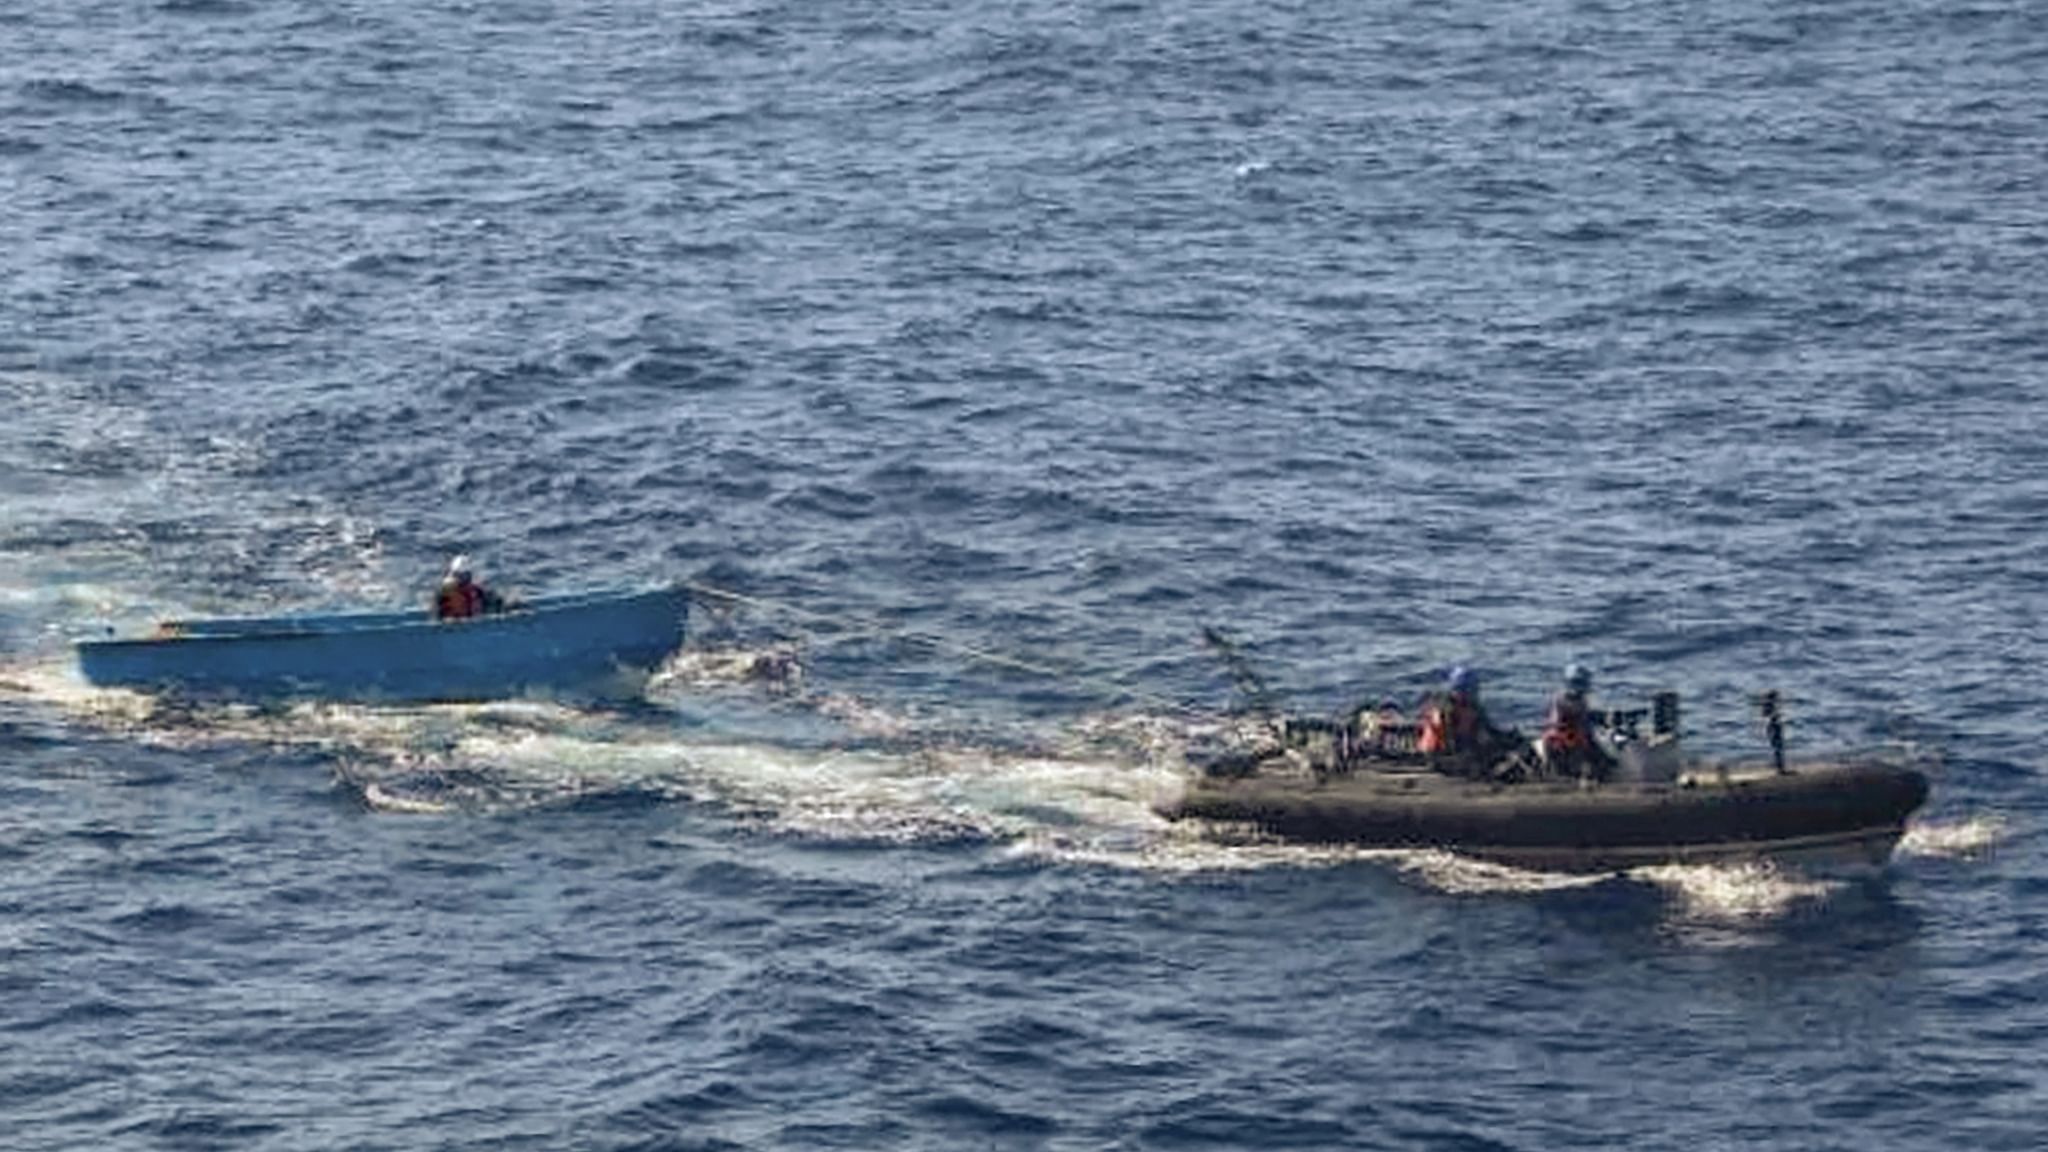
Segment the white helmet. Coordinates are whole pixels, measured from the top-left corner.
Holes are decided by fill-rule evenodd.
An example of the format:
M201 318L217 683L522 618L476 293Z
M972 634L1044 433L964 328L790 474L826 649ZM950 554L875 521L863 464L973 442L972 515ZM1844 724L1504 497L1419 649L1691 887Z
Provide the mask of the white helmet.
M469 558L466 554L458 554L449 562L448 573L449 578L461 579L469 577L474 573Z

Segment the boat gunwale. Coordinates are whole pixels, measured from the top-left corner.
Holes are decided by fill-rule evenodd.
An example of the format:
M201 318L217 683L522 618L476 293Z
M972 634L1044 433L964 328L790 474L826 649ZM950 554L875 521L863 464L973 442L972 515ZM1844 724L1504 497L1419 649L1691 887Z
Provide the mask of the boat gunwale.
M422 608L417 617L392 611L273 617L214 617L199 621L165 621L163 626L175 629L159 635L83 638L73 641L78 649L106 650L171 644L208 646L256 641L288 641L340 636L364 636L457 626L469 628L522 624L581 609L619 606L634 601L677 595L687 602L688 590L676 584L642 589L561 594L522 601L504 611L477 617L438 619ZM340 626L253 628L272 622L282 625L292 621L335 621ZM250 625L247 630L184 631L195 624L205 629ZM362 622L349 625L351 618Z

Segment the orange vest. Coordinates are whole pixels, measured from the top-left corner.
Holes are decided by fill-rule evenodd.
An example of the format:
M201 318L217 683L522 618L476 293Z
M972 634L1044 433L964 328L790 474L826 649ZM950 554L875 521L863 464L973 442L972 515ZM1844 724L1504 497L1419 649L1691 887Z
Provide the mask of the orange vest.
M436 616L442 619L459 619L483 615L484 601L481 589L473 583L465 585L450 581L442 585L437 595Z
M1584 699L1560 693L1552 702L1542 739L1545 747L1554 752L1576 751L1593 747L1589 716Z
M1417 746L1424 753L1447 753L1473 750L1477 743L1479 713L1468 697L1453 695L1435 702L1426 713Z

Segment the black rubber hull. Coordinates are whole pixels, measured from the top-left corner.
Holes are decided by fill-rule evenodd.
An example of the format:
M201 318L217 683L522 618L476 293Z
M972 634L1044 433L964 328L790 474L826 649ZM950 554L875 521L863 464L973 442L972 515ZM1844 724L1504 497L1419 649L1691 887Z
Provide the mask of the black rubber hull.
M1653 864L1779 856L1882 865L1929 790L1925 775L1910 769L1874 764L1806 765L1793 772L1739 777L1723 782L1710 774L1691 784L1609 785L1586 789L1567 783L1489 784L1416 771L1366 772L1324 780L1267 776L1193 781L1182 799L1162 809L1167 816L1249 824L1277 837L1300 842L1398 848L1438 848L1521 867L1571 871L1612 871Z

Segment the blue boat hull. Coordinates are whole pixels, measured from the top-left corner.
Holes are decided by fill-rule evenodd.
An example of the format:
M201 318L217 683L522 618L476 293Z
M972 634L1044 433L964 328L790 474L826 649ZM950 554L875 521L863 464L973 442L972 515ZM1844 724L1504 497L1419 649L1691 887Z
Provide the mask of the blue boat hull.
M628 697L640 691L648 674L681 645L687 620L688 594L679 588L538 598L508 612L465 620L431 621L425 611L192 621L167 625L161 635L145 639L85 641L76 645L82 675L94 685L201 698L302 699L389 702L461 702L538 695L584 699Z

